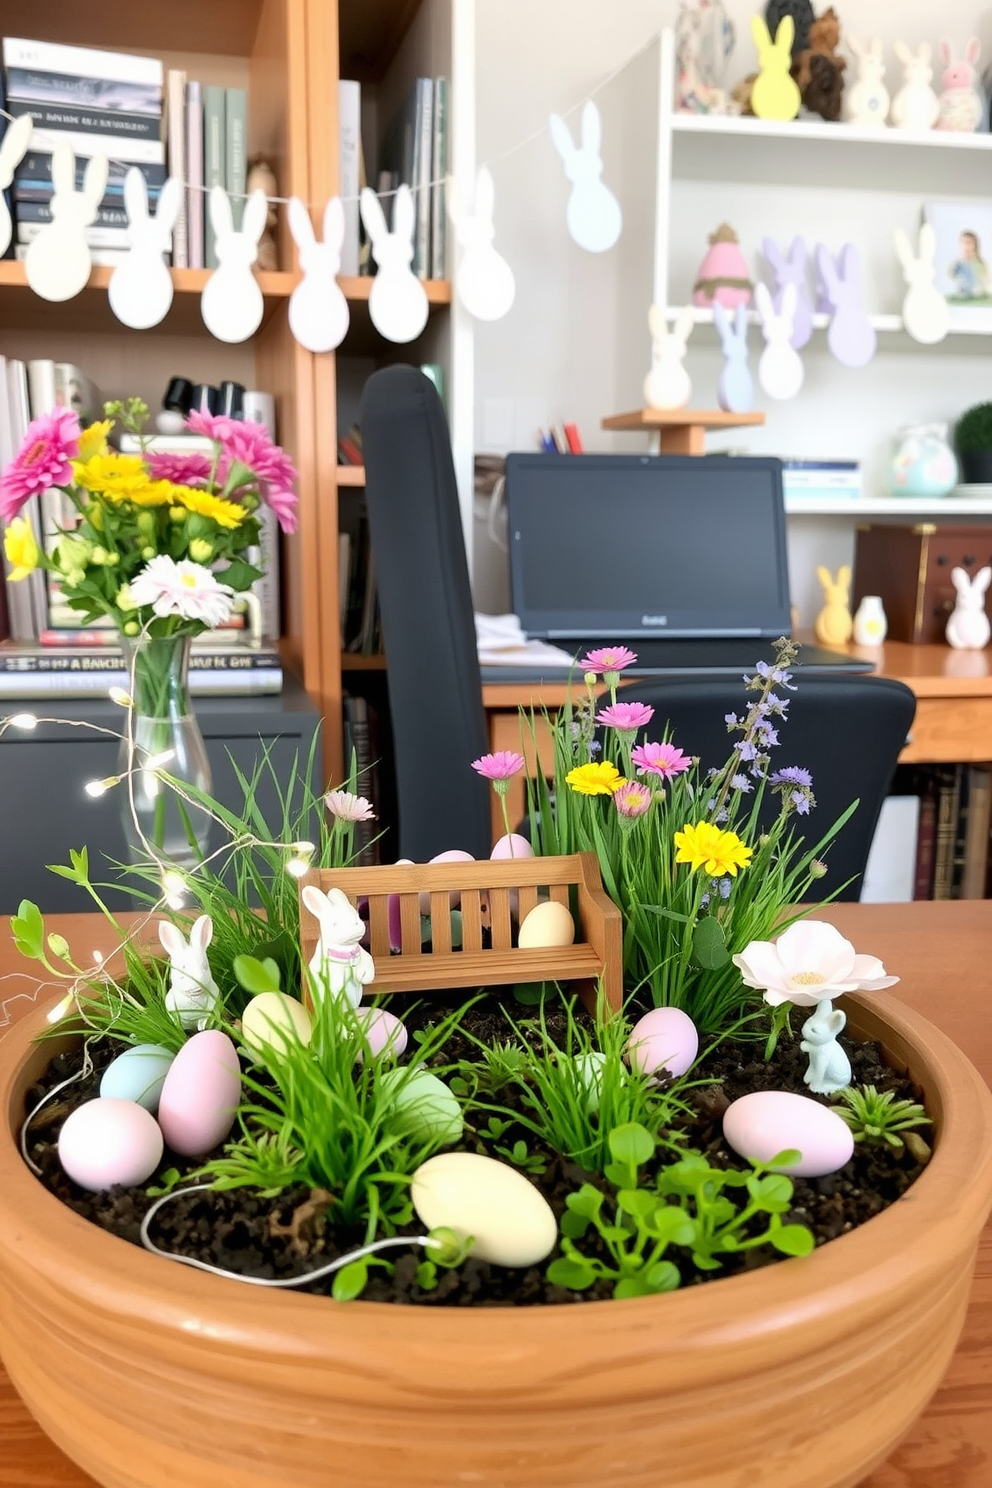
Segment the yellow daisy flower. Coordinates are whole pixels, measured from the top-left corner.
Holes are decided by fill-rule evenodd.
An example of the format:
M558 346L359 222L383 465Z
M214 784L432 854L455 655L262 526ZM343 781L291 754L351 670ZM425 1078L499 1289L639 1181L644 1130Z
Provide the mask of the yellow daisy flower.
M8 578L12 581L17 581L27 576L37 568L40 555L29 521L23 518L14 518L7 526L4 536L4 549L11 568Z
M677 850L676 862L689 864L692 871L701 868L712 877L736 876L738 869L748 867L754 849L745 845L735 833L722 830L707 821L694 824L686 824L682 831L674 833L674 840Z
M566 781L573 791L586 795L611 795L626 783L617 768L610 762L604 761L595 763L589 763L575 768L566 775Z
M96 455L105 455L109 453L107 438L113 426L112 419L95 422L82 431L79 440L79 458L82 462L86 462Z
M137 455L125 455L112 451L105 454L97 454L84 461L72 461L75 480L83 489L116 501L133 500L135 492L148 487L151 483L144 461Z
M248 514L242 506L223 499L201 489L179 485L163 481L161 485L168 486L170 502L214 521L219 527L231 529L238 527Z

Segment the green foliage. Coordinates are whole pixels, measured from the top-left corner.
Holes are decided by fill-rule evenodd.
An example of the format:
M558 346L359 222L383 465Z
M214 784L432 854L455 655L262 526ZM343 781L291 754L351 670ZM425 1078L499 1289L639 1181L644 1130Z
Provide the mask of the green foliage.
M752 1163L750 1172L713 1168L701 1154L693 1153L658 1171L656 1192L678 1204L693 1221L693 1233L689 1246L694 1264L702 1270L718 1269L720 1255L753 1249L768 1243L784 1255L799 1256L810 1254L814 1245L813 1235L804 1224L782 1224L781 1216L791 1208L793 1187L790 1177L774 1170L794 1163L799 1155L796 1151L784 1151L765 1164ZM768 1215L767 1227L756 1234L747 1235L747 1228L755 1218ZM746 1201L740 1210L727 1190L743 1190Z
M955 427L955 445L960 452L992 450L992 402L983 402L969 408L961 415Z
M260 960L255 957L242 954L234 958L232 968L239 985L252 996L280 990L280 971L278 963L270 957Z
M855 1142L887 1144L898 1150L903 1149L904 1143L896 1133L930 1123L922 1104L906 1099L897 1099L892 1091L878 1092L872 1084L859 1087L848 1087L836 1095L836 1113L851 1127Z

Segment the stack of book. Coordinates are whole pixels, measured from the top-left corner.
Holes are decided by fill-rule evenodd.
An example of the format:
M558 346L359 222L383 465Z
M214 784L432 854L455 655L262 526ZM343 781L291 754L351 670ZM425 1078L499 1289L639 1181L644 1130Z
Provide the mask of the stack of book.
M167 103L166 118L169 174L187 182L185 211L181 212L174 229L172 262L175 267L214 268L218 263L205 193L214 185L223 186L230 195L234 226L241 227L247 180L247 90L240 87L226 87L189 79L185 71L169 68L166 85Z
M813 459L783 458L783 489L785 497L812 498L860 498L862 488L860 463L856 460L840 459Z
M899 766L893 792L918 797L918 821L913 859L913 899L980 899L992 896L992 766L960 763L947 765Z

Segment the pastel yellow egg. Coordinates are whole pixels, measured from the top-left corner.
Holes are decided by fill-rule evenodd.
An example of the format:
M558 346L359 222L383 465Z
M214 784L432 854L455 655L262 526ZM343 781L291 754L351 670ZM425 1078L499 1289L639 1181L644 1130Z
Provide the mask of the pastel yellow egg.
M537 904L525 917L519 926L518 943L519 948L535 948L564 947L573 944L575 937L575 926L571 915L565 906L554 900L548 900Z
M247 1049L258 1059L266 1047L271 1046L279 1053L292 1037L305 1046L309 1043L312 1029L310 1014L300 1001L282 992L271 991L258 994L247 1004L242 1015L242 1038Z
M553 1211L538 1190L517 1170L486 1156L463 1152L437 1154L419 1167L413 1175L410 1194L417 1214L427 1228L449 1227L463 1238L473 1237L470 1255L498 1265L517 1268L535 1265L549 1255L557 1241L557 1225Z

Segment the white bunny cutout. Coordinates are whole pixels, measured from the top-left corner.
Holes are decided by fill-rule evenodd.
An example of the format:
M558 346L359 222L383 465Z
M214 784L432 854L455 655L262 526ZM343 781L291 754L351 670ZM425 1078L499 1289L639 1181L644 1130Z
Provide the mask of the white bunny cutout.
M184 1030L204 1030L219 1002L219 989L210 970L206 952L213 935L213 923L209 916L201 915L191 927L188 944L180 929L169 921L158 922L159 938L170 959L170 985L165 1000L166 1010L175 1017Z
M364 985L373 980L375 972L373 959L360 943L365 933L365 925L354 906L341 889L333 886L324 893L314 885L305 885L301 894L303 904L317 920L320 928L317 946L308 966L313 979L315 997L328 993L334 1000L343 996L353 1008L357 1008L361 1000Z
M345 229L344 211L340 198L334 195L325 205L323 217L323 242L317 241L307 208L298 197L290 197L287 210L290 231L299 251L299 262L303 277L290 296L288 316L290 330L298 343L313 353L329 352L341 344L349 328L350 314L346 297L337 282Z
M683 407L688 403L692 388L691 379L683 363L687 350L687 342L694 324L694 312L690 305L679 311L672 330L668 329L664 311L652 304L648 317L652 340L652 365L643 383L643 394L646 407L661 411Z
M363 223L371 242L371 252L378 268L369 297L369 313L373 324L382 336L396 343L413 341L423 330L428 318L428 300L423 284L412 272L414 213L413 198L409 186L402 184L395 192L391 232L387 227L385 216L375 192L366 186L360 193L360 210Z
M573 184L566 215L569 232L579 246L591 252L602 252L611 248L619 238L622 227L622 212L616 197L601 180L603 165L601 154L602 123L598 108L591 99L583 107L581 149L575 146L569 128L558 114L550 114L549 125L552 140L565 165L566 178Z
M903 323L908 335L922 344L933 344L943 339L948 333L950 314L948 302L935 286L935 235L933 227L927 222L919 228L918 257L914 256L908 235L900 228L896 228L894 234L895 248L903 268L907 286L902 308Z
M124 179L124 201L128 216L129 254L113 271L108 289L108 300L117 319L132 329L146 329L160 323L168 313L173 297L172 278L163 256L171 251L173 230L182 205L183 182L170 176L162 187L155 216L149 216L146 179L137 167L130 167Z
M38 235L29 245L25 259L25 272L30 287L42 298L56 302L68 300L78 294L86 284L91 270L91 256L85 233L85 228L94 222L106 188L109 167L106 155L93 155L85 168L82 191L75 191L75 153L69 144L59 141L52 151L51 169L54 192L51 204L52 220L44 225Z
M216 184L209 190L208 205L211 225L214 233L218 266L207 280L201 298L201 316L208 330L219 340L229 343L243 342L252 336L261 322L264 306L262 293L251 267L256 261L258 244L266 225L268 201L263 191L255 190L247 197L240 231L234 229L230 200L224 189Z
M27 151L34 123L33 117L28 113L9 122L0 144L0 257L2 257L10 243L12 228L11 218L3 193L12 183L14 172Z
M787 284L782 292L780 312L776 313L769 290L762 282L755 285L754 300L760 318L765 344L758 365L758 381L764 392L771 398L782 401L790 399L800 392L804 378L804 366L801 358L791 343L791 339L797 296L795 284Z
M457 242L464 250L456 275L456 292L463 305L475 318L486 321L497 321L509 311L515 296L515 279L510 266L493 246L495 231L493 223L495 190L492 175L484 165L478 172L472 213L464 213L455 181L451 181L448 193L448 211L455 227Z
M945 634L950 647L960 650L980 650L988 645L992 631L989 618L985 611L985 595L992 579L992 567L986 566L978 571L972 580L964 568L955 566L951 571L951 578L957 595L954 608L947 622Z

